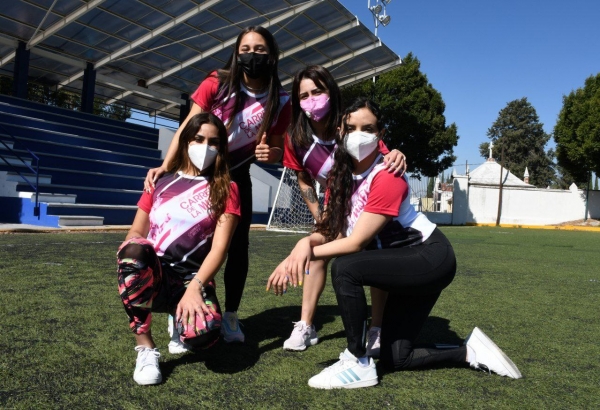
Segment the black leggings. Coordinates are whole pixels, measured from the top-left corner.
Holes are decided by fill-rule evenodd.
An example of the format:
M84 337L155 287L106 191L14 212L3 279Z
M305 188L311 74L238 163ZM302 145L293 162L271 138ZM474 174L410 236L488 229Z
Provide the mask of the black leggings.
M456 262L454 253L451 245L441 231L436 228L428 240L418 246L365 251L337 258L332 265L332 282L340 309L347 338L348 350L358 358L366 354L365 344L366 340L367 304L363 286L372 286L389 292L382 322L380 361L386 369L406 369L430 365L440 362L464 362L466 358L466 347L450 349L422 348L413 348L414 342L443 289L451 283L456 271Z
M250 174L250 162L233 171L231 175L233 180L238 186L241 205L241 218L233 235L228 252L228 256L224 272L225 298L225 311L230 312L237 311L240 304L248 272L249 264L249 232L252 219L252 186Z

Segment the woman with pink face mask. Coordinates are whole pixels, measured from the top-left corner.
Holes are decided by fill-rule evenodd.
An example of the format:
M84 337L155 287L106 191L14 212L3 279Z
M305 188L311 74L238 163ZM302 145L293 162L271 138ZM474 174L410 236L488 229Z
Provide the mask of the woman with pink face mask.
M316 221L320 220L322 211L319 206L318 195L315 189L315 180L324 187L329 172L333 164L333 157L336 147L336 137L341 121L341 93L337 84L328 70L321 66L316 65L306 67L295 75L292 88L292 119L285 145L283 163L286 167L296 171L298 183L302 196ZM307 347L318 343L318 337L313 322L317 304L326 282L328 260L319 260L311 264L303 285L302 311L300 321L295 322L291 337L284 342L283 349L302 352ZM381 319L386 294L374 288L371 290L372 300L372 318L367 347L371 355L378 356ZM406 169L405 156L395 149L391 153L381 141L378 149L385 157L389 172L402 172ZM271 284L272 276L269 280L268 289Z

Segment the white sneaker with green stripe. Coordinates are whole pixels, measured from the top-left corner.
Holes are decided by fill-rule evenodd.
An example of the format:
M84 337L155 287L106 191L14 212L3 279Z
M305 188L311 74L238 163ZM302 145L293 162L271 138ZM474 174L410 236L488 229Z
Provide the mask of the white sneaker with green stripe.
M343 353L340 354L339 361L323 370L321 373L312 377L308 382L310 387L322 389L327 389L346 388L344 389L367 387L378 384L378 378L375 365L372 358L369 358L369 364L366 366L362 366L356 357L346 349Z

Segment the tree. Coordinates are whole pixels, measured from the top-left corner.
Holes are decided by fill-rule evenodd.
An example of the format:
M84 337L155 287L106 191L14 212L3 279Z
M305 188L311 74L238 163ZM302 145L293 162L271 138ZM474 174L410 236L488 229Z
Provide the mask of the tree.
M563 106L560 112L559 117L554 129L554 139L557 145L556 149L558 163L574 176L578 182L587 183L590 172L600 173L600 73L586 79L584 87L571 92L568 96L563 96Z
M52 106L74 110L80 110L81 102L81 95L77 93L63 89L57 90L56 87L30 81L28 84L28 100ZM94 98L94 106L93 113L98 116L110 118L123 121L131 117L131 109L119 103L108 105L104 104L100 98ZM13 78L2 76L0 78L0 94L12 95L13 89Z
M530 176L530 184L540 187L547 187L553 185L555 178L555 173L553 159L555 153L551 150L545 151L545 147L551 137L543 129L543 124L539 122L539 118L534 108L528 101L526 97L509 102L500 112L497 119L488 130L487 135L493 143L493 157L499 161L503 149L504 161L504 166L517 176L522 177L527 166ZM485 142L479 145L480 154L484 158L489 157L489 143Z
M410 53L403 60L402 65L377 77L375 82L370 79L341 90L345 107L358 96L369 96L380 106L387 129L383 139L389 149L398 148L408 157L408 170L413 173L432 177L451 166L457 158L453 154L453 148L458 144L457 126L453 123L447 127L444 115L445 105L440 94L428 81L426 75L420 72L420 61Z

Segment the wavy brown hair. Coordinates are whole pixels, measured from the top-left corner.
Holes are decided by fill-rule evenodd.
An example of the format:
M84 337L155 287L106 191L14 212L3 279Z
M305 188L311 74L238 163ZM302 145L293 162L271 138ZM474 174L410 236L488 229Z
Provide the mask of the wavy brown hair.
M280 93L283 89L278 75L279 48L273 35L265 28L261 26L250 26L243 30L238 36L235 45L235 49L225 66L217 71L216 77L218 78L219 84L219 90L215 99L215 103L210 109L211 112L218 108L223 110L229 96L235 94L235 100L233 110L233 114L239 112L243 106L247 94L240 92L243 75L242 67L238 64L239 48L242 40L245 35L251 32L255 32L264 38L269 50L268 54L269 58L269 69L263 74L262 79L268 82L268 92L267 103L264 109L264 114L261 125L257 133L257 142L260 142L261 136L271 128L271 126L277 117L280 106ZM212 72L209 76L215 76Z
M180 171L185 171L192 168L197 175L203 175L209 177L210 190L209 199L210 204L209 213L213 220L218 220L225 210L226 204L230 194L230 190L231 180L229 172L228 159L228 140L227 129L221 120L211 113L201 113L193 116L188 122L180 134L178 148L175 155L167 171L173 173ZM217 128L219 143L217 149L218 153L213 165L200 172L189 159L188 151L189 143L194 140L200 129L203 124L209 124L213 125Z
M304 68L295 74L292 87L292 119L289 129L292 145L300 147L309 147L313 142L312 136L313 132L310 121L300 106L299 89L301 81L305 79L309 79L313 81L315 85L329 94L330 104L330 110L326 120L325 131L326 136L332 138L336 136L338 127L341 121L342 102L340 89L330 72L324 67L318 65L314 65Z
M346 228L346 220L349 215L351 208L351 198L353 194L354 184L353 176L354 166L352 159L345 147L344 140L347 133L347 119L350 114L357 111L362 108L366 108L371 111L377 119L377 126L380 134L384 128L384 123L381 112L378 105L368 99L363 97L359 97L345 110L342 119L342 126L341 133L336 136L337 147L334 156L334 162L327 179L327 188L329 191L329 200L322 215L321 221L316 224L315 231L320 233L326 237L328 241L335 240L339 234L344 232Z

